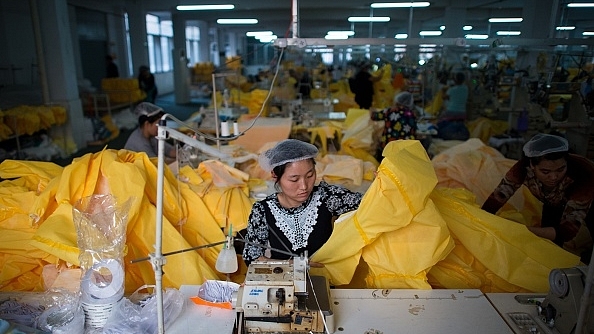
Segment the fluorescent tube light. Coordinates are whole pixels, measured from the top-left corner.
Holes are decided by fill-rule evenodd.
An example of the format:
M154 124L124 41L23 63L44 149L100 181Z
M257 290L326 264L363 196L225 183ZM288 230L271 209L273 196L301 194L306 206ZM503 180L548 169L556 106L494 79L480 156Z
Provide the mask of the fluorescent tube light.
M206 10L227 10L234 9L234 5L230 4L226 4L222 5L180 5L176 7L177 10L182 11Z
M439 28L439 30L443 31L447 28L446 27L445 25L441 25Z
M337 40L341 40L348 39L349 36L345 34L327 34L325 37L325 39L333 40L331 39Z
M575 30L576 27L574 26L558 26L557 25L556 30L560 31L564 31Z
M350 30L348 31L329 31L328 30L327 35L341 35L352 36L356 33L354 31Z
M217 23L220 24L257 24L259 20L255 19L217 19Z
M442 35L442 31L420 31L419 34L421 36L440 36Z
M594 36L594 31L585 31L581 34L584 36Z
M567 7L577 8L582 7L594 7L594 3L569 3L568 2Z
M404 39L408 38L408 34L406 33L399 33L395 35L395 38L398 39Z
M437 46L436 44L420 44L419 47L422 48L433 48Z
M395 44L394 47L397 48L405 48L408 46L405 44Z
M461 28L465 31L469 31L473 29L473 26L471 25L466 25Z
M487 39L489 36L486 34L468 34L464 36L466 37L464 38L471 39Z
M426 7L430 6L430 2L394 2L392 3L372 3L371 6L373 8L400 8L419 7Z
M258 40L263 43L268 43L272 41L273 40L277 39L277 36L275 35L268 35L264 36L258 36Z
M517 36L521 34L521 32L519 31L497 31L496 34L500 36Z
M354 17L349 17L348 20L350 22L388 22L390 21L390 17L379 17L381 16L375 17L356 17L352 16Z
M269 36L273 34L273 32L271 31L249 31L251 32L246 32L246 36L250 37L265 36Z
M518 23L523 21L523 18L489 18L489 20L488 21L492 23Z

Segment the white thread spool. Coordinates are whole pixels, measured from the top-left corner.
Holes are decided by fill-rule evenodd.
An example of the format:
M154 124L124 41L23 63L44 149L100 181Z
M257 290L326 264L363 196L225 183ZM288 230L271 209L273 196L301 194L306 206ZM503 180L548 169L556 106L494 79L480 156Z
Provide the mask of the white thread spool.
M221 136L224 137L228 137L230 135L228 122L227 121L223 121L222 123L221 121Z
M239 129L238 124L239 123L235 122L233 124L233 132L234 136L238 136L239 134Z
M118 261L114 259L107 259L95 263L90 269L86 271L81 281L81 288L82 296L85 302L98 303L108 303L117 301L123 296L124 276L124 272L122 264ZM102 269L107 269L111 277L109 281L103 282L97 282L98 277L104 277Z

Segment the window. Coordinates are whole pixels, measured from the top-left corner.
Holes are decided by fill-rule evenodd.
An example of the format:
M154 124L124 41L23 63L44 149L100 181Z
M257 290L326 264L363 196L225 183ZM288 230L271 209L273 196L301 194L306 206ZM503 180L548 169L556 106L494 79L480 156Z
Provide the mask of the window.
M149 56L149 64L151 72L155 73L171 71L173 67L171 53L173 46L173 32L172 21L168 20L160 20L156 15L146 14L147 37L147 41Z
M200 62L199 49L200 35L200 31L199 27L193 26L186 26L186 45L187 55L190 65L193 65Z

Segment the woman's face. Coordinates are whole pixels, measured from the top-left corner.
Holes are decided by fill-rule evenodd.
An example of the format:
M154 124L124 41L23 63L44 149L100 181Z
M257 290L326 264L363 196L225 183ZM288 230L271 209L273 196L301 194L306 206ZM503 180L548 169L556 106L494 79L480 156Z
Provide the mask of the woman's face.
M537 164L532 166L534 172L536 177L545 187L549 188L553 188L557 186L561 180L565 177L567 170L567 164L566 159L562 158L555 160L542 160Z
M309 159L288 163L284 172L278 182L281 189L283 198L291 207L295 207L306 201L313 190L314 185L316 178L315 164Z
M154 137L157 135L158 131L158 127L159 119L158 119L153 122L152 123L148 121L144 123L143 131L146 137Z

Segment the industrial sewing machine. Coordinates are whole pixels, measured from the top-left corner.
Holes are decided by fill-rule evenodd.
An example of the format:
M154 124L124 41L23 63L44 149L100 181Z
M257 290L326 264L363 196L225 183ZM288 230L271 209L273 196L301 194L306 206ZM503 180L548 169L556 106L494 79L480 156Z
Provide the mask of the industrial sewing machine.
M277 260L255 261L249 265L244 285L238 290L237 295L234 299L234 307L238 314L237 333L334 333L333 315L330 305L329 287L325 278L320 276L309 277L308 272L308 259L304 255L290 260Z
M590 298L582 300L586 288L588 267L572 267L574 268L555 269L551 271L549 278L550 290L547 296L538 308L541 319L549 328L553 328L561 334L565 334L576 333L576 327L578 320L584 321L583 326L584 333L594 333L594 299L591 298L591 290L588 294ZM580 310L580 306L586 308L585 318L579 319Z

